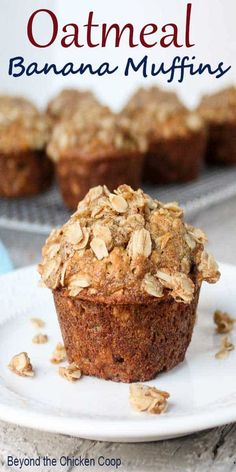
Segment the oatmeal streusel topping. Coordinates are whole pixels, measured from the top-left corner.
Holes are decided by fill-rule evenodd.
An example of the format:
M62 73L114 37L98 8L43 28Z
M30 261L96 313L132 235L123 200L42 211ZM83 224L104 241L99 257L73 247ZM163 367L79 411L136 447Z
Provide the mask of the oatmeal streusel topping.
M149 88L142 87L138 89L135 93L129 100L124 109L125 112L132 113L141 112L148 106L154 103L156 107L168 104L168 105L173 107L173 109L183 109L183 106L181 102L175 92L171 92L156 86L148 87Z
M84 91L76 89L70 88L72 89L64 89L49 102L47 110L48 114L55 119L59 120L72 117L70 116L75 113L80 111L83 106L89 108L94 105L100 105L92 92L86 90Z
M219 91L214 94L204 96L199 106L199 111L202 117L209 123L221 123L227 121L235 122L236 118L236 86L232 86Z
M50 123L46 117L38 111L36 107L32 103L25 99L17 97L5 96L0 96L0 151L6 153L33 150L40 150L44 148L47 142L49 137Z
M202 119L198 113L189 111L179 100L175 93L165 91L156 87L152 87L147 89L143 88L139 89L135 95L131 98L121 115L129 118L131 128L135 131L141 133L150 141L163 138L168 139L174 136L184 136L189 133L197 133L204 130L204 124Z
M77 210L62 228L52 231L42 251L43 259L38 269L46 286L52 289L63 288L72 296L87 299L93 296L98 300L120 302L129 299L140 303L151 298L158 298L170 296L179 302L190 303L194 296L195 286L206 280L211 283L216 282L220 275L216 264L212 257L208 257L204 249L206 238L203 232L184 223L182 209L175 203L165 204L153 199L140 190L135 191L125 184L112 193L104 186L93 187L79 204Z
M119 155L120 152L137 152L146 150L146 141L144 137L137 134L130 124L129 120L115 115L106 107L92 105L82 112L75 113L69 120L59 122L54 128L47 150L48 154L52 160L57 161L61 159L70 158L72 154L81 158L90 159L95 155L97 159L102 158L106 155L110 156ZM113 204L116 205L115 199Z

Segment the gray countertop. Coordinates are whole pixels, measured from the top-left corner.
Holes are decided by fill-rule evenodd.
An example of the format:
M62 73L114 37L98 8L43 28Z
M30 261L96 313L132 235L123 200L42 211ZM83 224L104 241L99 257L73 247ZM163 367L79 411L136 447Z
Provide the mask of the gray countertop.
M62 455L75 456L84 456L96 458L101 455L108 457L120 457L122 464L118 470L125 472L133 471L144 472L151 471L168 472L207 471L228 472L236 470L236 425L229 425L182 438L151 443L133 444L105 443L52 434L47 434L13 425L0 422L0 472L21 470L20 469L6 466L6 455L21 457L49 456L58 458ZM194 214L189 220L195 225L204 229L209 237L209 249L219 261L236 264L236 198ZM20 232L0 228L0 238L8 249L16 267L37 263L40 258L40 252L45 236ZM90 470L87 467L45 467L42 472L62 471L69 472ZM40 470L39 468L23 467L22 472ZM110 471L115 469L109 468L93 467L93 471L103 470Z

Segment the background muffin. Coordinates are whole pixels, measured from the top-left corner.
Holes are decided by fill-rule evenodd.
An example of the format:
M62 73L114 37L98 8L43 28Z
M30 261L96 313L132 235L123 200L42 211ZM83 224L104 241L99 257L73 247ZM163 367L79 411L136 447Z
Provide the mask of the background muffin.
M141 89L129 102L122 113L122 115L128 116L136 133L143 134L147 140L147 151L145 155L143 176L144 180L154 183L161 184L190 181L198 177L203 164L204 154L206 142L206 135L203 122L198 115L187 110L180 102L175 94L162 91L155 87L150 89Z
M49 117L55 121L59 121L63 119L70 118L74 113L79 112L81 108L85 109L91 106L98 105L100 104L92 92L87 90L83 91L76 89L70 88L72 89L64 89L51 100L48 104L47 109L47 113Z
M212 95L208 95L203 98L199 108L199 112L205 121L208 128L208 138L206 158L209 163L226 164L224 165L236 164L236 87L232 86L217 93Z
M180 110L167 106L157 107L154 105L148 108L143 115L138 118L135 125L145 134L148 144L148 150L145 156L144 165L143 177L146 181L157 184L165 184L179 182L187 182L196 179L199 175L203 165L206 142L206 133L202 121L197 114L192 113L185 109Z
M118 381L129 382L149 380L161 371L171 369L184 359L185 353L191 339L200 287L203 280L214 283L219 279L218 268L213 258L204 251L205 236L203 232L185 224L183 220L183 213L177 204L163 204L145 195L141 190L135 191L126 185L122 185L114 193L110 193L106 187L99 186L90 190L68 222L62 228L52 232L43 249L43 261L39 268L44 284L53 290L55 303L69 361L75 362L84 373Z
M123 111L128 114L135 115L140 112L141 114L146 108L146 107L153 104L158 105L162 105L162 104L170 106L172 105L175 109L182 109L183 105L179 99L175 92L167 91L156 86L145 88L143 87L138 89L131 97L127 103Z
M65 204L70 208L76 208L79 201L91 187L101 184L106 184L112 189L125 182L136 188L140 185L142 169L143 153L145 146L145 140L134 133L128 123L116 116L106 107L91 106L82 113L78 112L69 120L64 121L55 126L48 148L48 154L56 164L56 173Z
M50 127L46 117L39 113L32 103L22 98L6 96L0 96L0 196L7 197L14 197L34 195L46 189L51 182L53 165L45 155L45 149L49 136Z

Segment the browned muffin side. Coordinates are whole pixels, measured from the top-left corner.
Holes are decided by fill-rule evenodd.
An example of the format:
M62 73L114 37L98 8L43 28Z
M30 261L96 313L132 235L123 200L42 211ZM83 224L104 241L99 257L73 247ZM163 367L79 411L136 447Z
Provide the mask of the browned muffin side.
M78 89L68 88L70 89L64 89L53 98L49 102L47 108L47 113L50 118L54 121L59 121L64 119L71 118L72 115L77 112L82 108L87 108L91 106L99 106L99 103L93 93L87 90L83 91Z
M236 87L232 86L221 91L215 94L204 96L199 107L199 112L205 121L208 128L208 137L206 159L209 163L228 165L236 164Z
M52 164L45 154L45 149L49 136L50 128L50 124L46 118L35 107L32 103L22 98L6 96L0 96L0 196L5 197L12 197L31 196L47 189L52 180L53 168Z
M84 373L112 380L127 382L150 380L160 371L170 369L183 360L192 335L200 287L203 280L213 283L219 279L218 267L213 258L205 252L204 245L206 238L203 232L184 223L182 210L174 203L164 204L152 199L140 190L135 191L126 185L121 185L113 194L105 187L99 186L92 189L80 203L77 210L63 227L52 232L43 249L43 261L38 268L44 284L52 290L59 321L69 361L77 364Z
M146 141L132 132L126 122L117 117L106 107L91 107L82 113L76 113L71 120L66 120L55 126L48 148L48 154L55 163L57 177L65 204L70 208L74 209L90 188L97 185L108 185L112 190L124 182L124 181L136 188L140 185L143 159L143 151Z
M155 87L150 89L142 89L130 100L121 115L128 116L131 120L131 124L137 133L142 133L147 140L147 150L144 161L144 180L158 184L165 184L177 182L186 182L197 178L202 168L206 143L206 134L204 124L198 115L189 111L183 106L174 93L164 92Z
M116 305L96 303L90 301L68 298L67 294L61 290L54 290L54 298L59 321L67 352L68 362L75 362L85 374L116 381L129 382L146 381L155 377L158 372L171 369L183 361L191 339L196 317L196 310L200 288L198 288L191 304L187 305L179 303L173 300L157 301L147 304L129 304ZM102 336L95 336L98 331L103 332ZM86 309L86 316L83 315ZM82 344L79 339L83 339Z
M165 184L179 182L187 182L196 179L199 175L202 169L204 156L206 145L206 133L202 122L197 115L186 110L172 112L167 110L166 112L149 109L146 116L141 117L138 126L142 126L143 131L146 129L148 144L148 150L145 157L144 174L144 180L158 184Z

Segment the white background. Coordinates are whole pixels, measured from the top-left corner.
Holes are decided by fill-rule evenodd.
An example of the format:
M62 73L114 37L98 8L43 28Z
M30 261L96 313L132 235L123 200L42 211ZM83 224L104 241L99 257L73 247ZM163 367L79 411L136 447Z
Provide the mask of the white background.
M188 50L182 48L177 50L173 47L164 50L158 46L148 50L142 47L131 49L126 45L116 49L112 47L90 49L86 48L78 49L74 47L63 49L60 45L60 32L56 44L46 49L38 49L29 44L26 32L27 22L32 12L39 8L49 8L57 14L61 29L66 23L73 22L82 25L86 23L88 12L92 10L95 12L95 19L97 23L105 22L110 23L117 22L121 25L131 21L138 28L149 22L154 22L161 26L166 23L174 22L180 25L180 31L184 31L186 0L120 0L116 2L110 0L0 0L1 9L0 22L0 84L1 92L23 94L33 99L40 105L45 105L47 99L59 89L69 85L94 89L100 98L114 108L120 107L131 92L141 84L162 84L170 89L176 89L184 101L191 106L196 105L202 93L220 88L227 83L236 82L236 0L193 0L191 37L196 46ZM195 55L199 62L209 62L216 66L221 60L227 65L232 65L232 70L221 79L216 79L207 75L188 78L181 84L177 83L167 84L165 77L143 79L140 74L133 74L129 77L124 78L121 71L112 76L99 77L90 75L69 77L39 76L16 78L8 77L7 73L9 58L19 55L24 56L26 63L37 61L42 67L45 62L54 62L61 66L67 62L73 62L77 64L90 62L96 64L106 61L116 64L124 64L126 58L130 56L140 60L145 54L149 55L150 62L160 63L164 60L169 65L175 55ZM40 36L50 37L50 22L44 20L37 23Z

